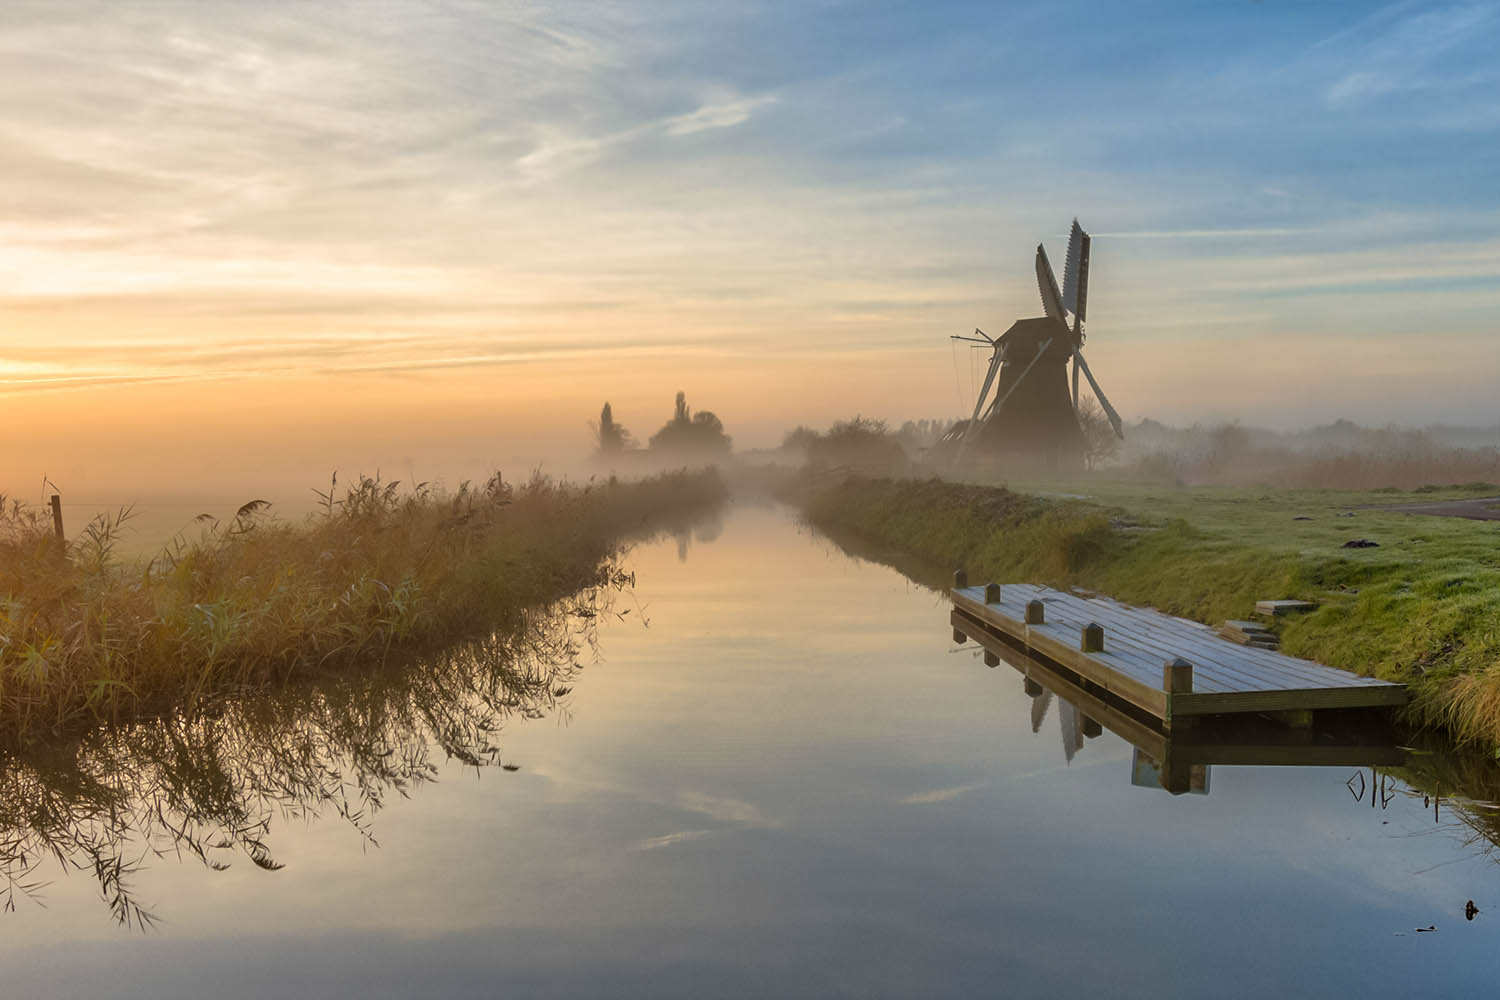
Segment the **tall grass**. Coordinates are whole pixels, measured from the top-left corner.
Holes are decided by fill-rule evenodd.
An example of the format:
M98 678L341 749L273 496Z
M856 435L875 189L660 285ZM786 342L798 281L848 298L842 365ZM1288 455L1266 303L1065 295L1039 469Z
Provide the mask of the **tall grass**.
M50 523L34 509L7 502L0 511L0 734L22 741L61 729L81 718L113 718L151 704L193 705L211 693L269 683L419 643L456 638L500 625L531 607L598 581L602 559L631 534L663 527L666 520L722 501L725 489L717 474L680 472L641 481L566 485L538 476L517 487L498 478L449 493L422 484L408 490L368 477L321 494L322 512L301 525L277 521L263 501L248 502L228 521L203 520L193 537L179 537L151 560L122 563L114 549L129 510L97 518L62 550L50 535Z

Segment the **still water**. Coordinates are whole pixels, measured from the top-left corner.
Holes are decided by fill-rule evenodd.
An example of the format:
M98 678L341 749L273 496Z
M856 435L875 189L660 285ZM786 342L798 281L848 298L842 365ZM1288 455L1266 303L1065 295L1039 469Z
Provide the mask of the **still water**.
M1009 666L987 670L976 647L954 647L943 596L880 563L853 556L777 509L741 506L690 534L639 546L623 560L635 586L580 599L524 637L459 649L410 669L345 680L204 720L168 720L9 762L0 781L0 849L15 910L0 917L0 968L5 996L1106 996L1492 996L1500 973L1500 871L1482 834L1494 818L1482 805L1433 797L1368 767L1213 767L1198 780L1208 794L1171 795L1142 778L1139 754L1111 731L1087 739L1062 698L1030 698Z

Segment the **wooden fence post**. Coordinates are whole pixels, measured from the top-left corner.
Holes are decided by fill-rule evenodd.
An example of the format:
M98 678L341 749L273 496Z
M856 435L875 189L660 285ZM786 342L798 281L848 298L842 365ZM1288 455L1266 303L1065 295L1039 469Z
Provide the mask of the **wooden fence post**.
M54 493L50 498L50 503L53 519L55 537L60 545L65 545L65 533L61 507L60 496Z

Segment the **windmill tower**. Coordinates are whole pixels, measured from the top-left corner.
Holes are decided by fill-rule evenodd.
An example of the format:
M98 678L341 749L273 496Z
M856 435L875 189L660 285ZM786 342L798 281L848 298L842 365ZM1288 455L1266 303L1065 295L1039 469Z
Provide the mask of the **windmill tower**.
M1080 371L1087 380L1117 435L1123 437L1121 420L1105 396L1082 354L1091 241L1075 219L1071 230L1063 286L1060 291L1043 245L1036 247L1035 270L1045 316L1018 320L1001 336L993 339L976 328L975 337L961 336L953 338L989 345L993 353L971 419L955 428L954 462L971 453L1018 460L1055 470L1082 466L1085 442L1078 418ZM1072 366L1070 392L1068 364Z

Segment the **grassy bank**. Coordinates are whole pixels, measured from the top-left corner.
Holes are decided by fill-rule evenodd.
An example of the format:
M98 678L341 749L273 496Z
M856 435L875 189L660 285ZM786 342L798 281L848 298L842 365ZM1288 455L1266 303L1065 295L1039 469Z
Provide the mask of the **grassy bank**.
M263 505L252 501L226 522L205 522L197 536L180 538L150 561L122 562L114 556L121 529L119 518L98 518L63 550L51 538L49 520L11 504L0 518L0 734L21 741L58 730L79 719L112 717L162 705L188 706L212 694L270 683L404 647L456 639L513 622L525 610L599 581L605 558L632 536L672 526L721 501L726 491L717 473L673 473L641 481L569 486L538 478L516 488L498 481L448 494L422 487L410 492L365 478L336 496L330 489L320 514L298 525L275 520Z
M1292 597L1319 601L1319 610L1281 623L1283 652L1409 684L1413 694L1412 721L1445 729L1458 738L1500 748L1500 524L1369 510L1372 506L1471 497L1485 487L1420 492L1268 491L1220 488L1168 489L1092 484L1068 487L1035 485L1026 492L943 482L835 477L802 480L783 491L815 525L835 527L952 567L965 566L974 580L1019 580L1096 589L1118 598L1210 623L1250 616L1257 599ZM1343 548L1355 538L1378 542L1375 548Z

